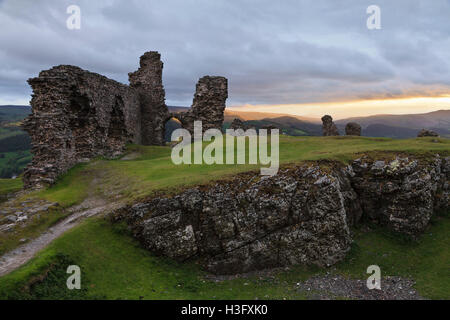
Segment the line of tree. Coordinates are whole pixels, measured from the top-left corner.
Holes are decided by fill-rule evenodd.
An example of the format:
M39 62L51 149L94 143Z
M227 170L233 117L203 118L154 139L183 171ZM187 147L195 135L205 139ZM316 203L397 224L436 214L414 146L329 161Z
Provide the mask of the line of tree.
M8 152L23 151L30 150L31 148L31 141L29 136L25 133L21 134L20 134L8 137L5 138L0 140L0 152Z

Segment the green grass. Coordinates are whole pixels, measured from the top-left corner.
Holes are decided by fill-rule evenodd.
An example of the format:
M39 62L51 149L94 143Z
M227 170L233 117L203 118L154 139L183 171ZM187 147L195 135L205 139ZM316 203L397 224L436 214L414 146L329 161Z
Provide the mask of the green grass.
M22 189L23 185L22 181L19 177L18 179L0 179L0 197L4 195L6 195L10 193L16 192Z
M383 228L377 227L368 232L357 231L356 240L351 252L344 261L337 266L337 270L342 274L360 278L367 278L366 269L369 265L379 265L383 276L402 276L416 280L416 288L422 296L433 299L450 299L450 214L445 217L435 217L432 221L431 226L420 238L417 242L413 242Z
M6 178L8 178L15 174L21 173L30 161L31 163L32 156L30 151L14 151L1 153L2 157L0 157L0 175Z
M286 276L271 281L267 279L261 280L255 278L231 280L218 283L204 278L205 274L194 264L179 264L164 258L157 257L140 247L138 243L127 234L122 224L112 226L105 220L97 218L86 222L57 239L36 258L21 268L8 275L0 278L0 298L26 298L34 295L28 290L29 284L49 270L49 266L53 266L60 256L64 256L75 264L79 265L82 271L82 287L88 289L85 293L85 298L98 297L109 299L138 299L142 297L149 299L243 299L265 298L279 299L286 298L297 299L305 297L289 287ZM59 280L58 292L64 287L68 274ZM67 290L58 298L71 298L71 292ZM55 283L51 284L45 281L41 285L47 287L55 287Z
M79 202L88 194L97 193L104 195L114 195L119 194L130 200L149 195L156 190L181 188L185 186L213 181L235 173L252 170L259 170L260 166L256 165L184 165L178 165L173 164L170 157L171 151L170 147L163 147L151 146L147 147L134 145L129 147L129 152L141 154L135 160L108 160L100 159L93 161L86 165L76 167L60 179L60 182L53 187L41 192L38 196L49 200L58 202L65 207ZM298 137L280 136L280 164L294 163L309 160L331 159L345 162L356 157L358 153L371 152L386 152L390 151L421 154L433 152L450 154L450 139L444 139L432 139L426 138L402 140L397 140L386 138L348 137Z
M28 222L25 227L17 227L13 230L9 232L4 232L0 233L0 255L2 255L7 252L8 252L17 247L21 244L21 239L25 239L29 240L37 237L63 218L67 216L67 213L60 210L51 210L44 215L36 215L32 216Z
M42 275L55 267L59 270L68 266L57 262L63 257L80 267L82 271L82 280L83 296L75 298L136 299L215 299L304 299L304 295L296 291L296 283L325 271L311 267L297 266L288 271L279 271L271 277L263 276L255 276L217 282L205 279L205 275L196 264L179 264L165 258L157 257L145 250L129 235L122 224L113 225L101 218L95 218L85 222L56 240L33 260L14 272L0 279L0 298L36 298L36 290L40 293L39 298L72 299L74 293L64 288L68 275L60 272L60 277L51 277L42 281ZM411 277L417 281L416 289L425 297L436 299L450 299L450 280L448 267L450 263L450 217L436 219L419 242L412 243L378 228L366 233L357 231L353 248L346 260L337 265L334 272L359 279L367 279L366 269L370 265L376 264L381 267L382 276L391 275ZM34 284L30 290L30 283Z
M170 260L155 256L143 249L125 230L124 225L112 225L102 218L90 219L57 239L34 259L9 275L0 278L0 298L67 298L148 299L301 299L306 297L295 290L295 283L324 270L298 266L289 271L278 273L273 277L238 279L216 282L205 279L205 274L194 264L178 264ZM129 152L138 156L132 160L113 160L97 159L87 164L78 165L62 177L54 187L31 194L31 196L57 202L66 207L80 202L89 195L94 195L115 197L119 194L128 201L148 195L157 190L166 189L174 190L193 184L210 182L239 172L260 169L254 165L174 165L170 160L170 147L129 146ZM436 219L419 242L411 243L378 227L370 232L355 231L355 243L347 259L336 266L336 272L352 277L367 279L366 268L375 263L381 267L382 275L396 275L415 278L419 292L426 297L440 299L450 299L449 269L450 239L450 219L448 215ZM398 140L382 138L347 137L280 137L280 160L282 164L311 160L330 159L345 162L368 152L377 157L383 157L391 151L398 153L411 153L428 156L437 152L447 155L450 151L450 139L420 139ZM69 262L81 266L83 291L75 294L64 289L66 276L63 272Z

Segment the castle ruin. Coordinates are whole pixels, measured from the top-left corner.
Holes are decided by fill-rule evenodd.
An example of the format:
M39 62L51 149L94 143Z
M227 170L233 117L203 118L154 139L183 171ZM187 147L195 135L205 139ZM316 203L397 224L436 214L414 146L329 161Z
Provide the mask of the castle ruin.
M54 183L57 177L78 163L87 161L98 156L113 158L122 154L127 143L150 145L164 145L165 124L172 117L178 118L184 127L192 132L194 120L202 120L204 130L212 128L221 129L228 91L226 78L220 77L205 76L198 81L192 107L187 112L174 114L170 113L165 103L165 92L162 81L163 63L158 52L146 52L140 59L140 66L138 70L129 74L130 85L126 85L80 68L68 65L61 65L40 72L38 77L29 79L28 82L33 90L31 102L32 112L24 122L23 127L31 135L33 159L25 170L23 178L25 188L40 188Z

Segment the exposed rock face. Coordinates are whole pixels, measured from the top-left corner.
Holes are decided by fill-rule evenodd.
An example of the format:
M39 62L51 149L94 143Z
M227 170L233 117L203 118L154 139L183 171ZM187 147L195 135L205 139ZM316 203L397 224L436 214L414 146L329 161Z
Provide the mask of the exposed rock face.
M228 96L228 88L227 79L223 77L213 76L207 76L200 78L197 84L192 106L187 112L182 112L171 115L181 121L183 128L187 129L193 136L194 128L194 121L202 121L202 131L205 132L206 130L215 128L221 130L224 117L225 102Z
M434 210L449 209L450 158L442 159L437 157L431 161L422 163L416 159L399 158L383 163L366 158L356 160L347 168L337 163L329 163L322 167L318 164L301 165L281 170L277 176L262 179L259 175L250 173L238 175L231 181L218 182L210 186L199 186L172 196L158 196L115 212L114 219L126 219L134 234L146 248L156 253L181 261L197 258L208 271L221 274L245 272L252 270L296 264L313 264L321 266L331 265L343 259L350 248L351 240L349 226L367 219L383 224L397 231L415 236L423 232Z
M418 133L417 137L440 137L438 136L440 135L435 132L431 130L423 129Z
M319 166L305 167L283 171L278 177L261 180L259 175L253 174L240 175L232 182L220 182L211 187L192 188L173 197L158 197L146 202L137 204L118 213L116 218L125 218L132 227L134 233L149 250L181 261L198 256L207 270L216 273L229 273L244 272L256 269L303 263L314 264L322 266L331 265L342 259L349 249L351 241L346 218L345 201L342 195L340 182L343 178L341 172L329 175L321 172Z
M147 145L164 145L164 140L165 124L170 118L168 109L165 103L165 93L162 81L162 75L163 65L159 52L146 52L140 59L140 68L136 71L129 74L129 78L130 86L138 91L141 106L140 108L142 135L142 144Z
M130 87L95 73L86 71L74 66L62 65L40 72L39 77L27 80L34 91L31 102L32 113L24 122L24 129L31 135L33 159L25 171L23 179L25 188L37 188L53 184L58 176L80 162L84 162L97 156L116 157L122 153L127 142L149 145L160 145L164 144L165 123L171 118L165 103L165 94L162 82L162 73L163 65L158 52L147 52L140 58L140 68L135 72L129 74ZM207 77L199 79L192 109L188 113L184 122L187 129L192 130L194 120L203 120L205 130L212 127L221 128L223 120L223 113L227 96L227 80L222 77Z
M415 237L424 231L435 211L450 210L450 157L442 159L438 156L432 160L427 161L415 159L410 157L399 158L389 161L380 160L376 161L363 158L355 160L352 164L352 185L358 196L365 218L388 226L394 230Z
M361 127L358 123L352 122L351 122L346 125L345 130L346 135L361 136Z
M321 118L321 119L323 123L322 129L323 131L323 136L339 136L339 133L337 128L335 124L333 123L332 118L331 116L327 115L326 115Z

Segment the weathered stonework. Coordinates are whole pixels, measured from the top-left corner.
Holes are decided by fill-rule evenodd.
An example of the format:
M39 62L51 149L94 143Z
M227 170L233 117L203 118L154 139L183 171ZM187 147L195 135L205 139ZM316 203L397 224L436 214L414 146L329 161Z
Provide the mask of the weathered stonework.
M140 109L142 133L142 145L164 145L164 129L165 124L170 117L168 109L165 103L165 93L162 81L162 77L163 63L160 59L160 54L156 52L146 52L140 59L140 68L135 72L129 74L130 87L135 88L138 93L140 101Z
M351 122L346 125L345 130L346 135L361 136L361 127L358 123L352 122Z
M245 131L251 128L250 127L250 126L246 124L241 120L239 118L235 118L232 122L229 128L233 130L237 130L241 129L241 130Z
M322 129L323 131L323 136L339 136L339 134L338 130L336 126L333 122L332 120L333 120L331 116L327 115L326 115L321 118L321 119L323 123Z
M30 165L25 170L23 179L25 188L38 187L54 183L58 176L79 162L85 161L97 156L115 157L122 152L127 142L141 143L141 138L139 114L140 103L135 90L127 86L97 74L89 72L73 66L61 65L45 71L40 72L39 77L28 80L33 90L31 103L32 107L32 113L24 122L24 129L31 135L33 159Z
M24 129L31 135L33 159L25 171L23 179L25 188L37 188L53 184L59 176L77 163L86 161L97 156L116 157L122 153L127 143L150 145L164 145L165 124L171 116L165 103L165 94L162 82L162 73L163 65L158 52L147 52L140 58L140 66L137 71L129 74L130 87L95 73L84 70L74 66L62 65L40 72L39 76L28 80L33 92L31 103L32 113L24 122ZM205 130L209 128L221 128L227 93L227 80L222 77L206 77L199 79L193 105L186 115L183 124L188 130L192 130L194 120L203 120Z
M228 96L228 86L227 79L223 77L213 76L206 76L201 78L200 78L197 84L192 106L187 112L181 112L172 114L171 116L177 118L182 124L183 128L187 129L193 136L194 130L194 121L202 121L202 133L209 129L216 129L221 130L224 119L225 102Z
M112 215L114 220L125 220L134 234L146 248L155 253L170 257L178 261L197 260L209 271L220 274L231 274L260 269L298 264L311 264L321 266L328 266L342 260L349 250L352 240L348 227L369 220L413 237L420 235L426 229L433 212L450 209L450 157L442 158L437 155L429 160L397 156L383 161L365 157L356 160L347 166L334 162L305 164L281 169L275 177L263 178L258 174L244 173L227 180L190 188L176 194L155 196L117 211Z

